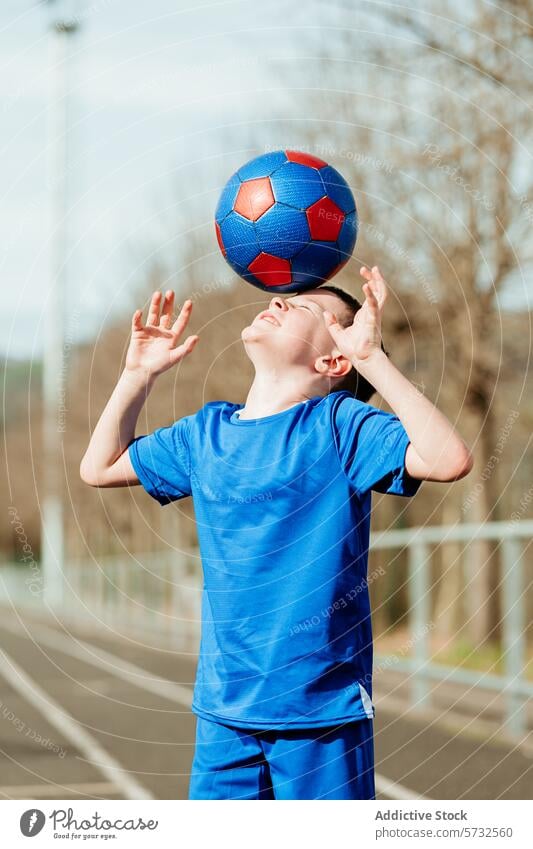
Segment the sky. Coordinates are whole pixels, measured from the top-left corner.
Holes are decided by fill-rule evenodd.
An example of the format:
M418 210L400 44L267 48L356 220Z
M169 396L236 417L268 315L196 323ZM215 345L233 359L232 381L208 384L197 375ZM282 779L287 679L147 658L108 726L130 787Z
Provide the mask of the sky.
M300 147L299 110L298 86L320 91L320 63L302 62L302 51L328 22L328 7L323 1L287 4L284 0L227 0L195 3L183 0L56 0L3 0L0 11L0 108L3 131L0 177L2 238L0 245L3 303L0 313L0 350L11 357L40 357L46 308L54 272L51 248L56 219L51 213L58 172L51 165L60 147L55 142L58 132L51 94L62 76L58 71L58 38L52 34L51 20L66 16L76 21L79 29L69 40L68 76L67 243L65 270L65 334L70 341L95 338L110 319L136 307L135 292L156 252L162 248L172 253L174 237L199 227L208 227L216 254L212 220L218 194L226 178L244 161L261 152L256 141L260 137L265 147ZM229 271L219 256L220 275Z
M70 4L70 15L78 24L78 31L70 37L68 68L67 242L65 323L66 335L77 339L93 337L112 315L123 311L161 235L161 218L171 239L174 220L177 233L194 208L210 226L216 198L224 181L241 163L257 153L250 145L250 133L231 129L252 122L262 114L261 90L268 86L268 58L283 47L283 38L267 41L264 32L280 15L284 3L223 2L191 4L159 0L125 3L118 0L81 0ZM13 357L38 356L42 350L46 300L52 266L51 237L54 227L51 199L58 181L53 166L55 129L50 94L57 82L57 38L51 34L51 15L69 7L58 2L47 5L7 0L0 13L0 92L4 143L0 162L1 216L4 239L0 249L4 298L0 321L1 352ZM232 134L231 146L220 142L228 132ZM286 98L281 84L276 83L280 101Z

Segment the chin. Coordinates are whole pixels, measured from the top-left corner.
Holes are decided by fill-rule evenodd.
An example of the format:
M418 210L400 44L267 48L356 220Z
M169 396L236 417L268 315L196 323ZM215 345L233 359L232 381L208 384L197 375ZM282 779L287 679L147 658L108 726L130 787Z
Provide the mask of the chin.
M263 339L269 332L259 328L255 324L250 324L242 329L241 334L241 339L244 341L254 341Z
M251 331L253 331L252 325L248 325L241 330L241 339L245 340L246 338L250 336Z

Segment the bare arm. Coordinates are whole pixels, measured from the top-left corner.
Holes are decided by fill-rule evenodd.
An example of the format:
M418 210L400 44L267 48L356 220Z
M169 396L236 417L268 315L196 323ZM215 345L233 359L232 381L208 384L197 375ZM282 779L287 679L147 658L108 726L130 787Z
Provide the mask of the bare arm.
M80 466L80 476L86 484L101 487L114 487L138 484L139 480L132 466L127 448L134 438L137 420L143 405L159 374L169 369L190 353L198 340L199 336L189 336L181 346L177 343L189 320L193 303L187 299L175 323L170 326L174 299L174 294L170 289L165 296L160 317L159 313L162 297L159 291L153 292L146 325L142 325L142 310L136 310L132 319L132 333L124 370L95 428Z
M459 479L467 475L472 469L473 459L471 452L448 419L402 374L381 349L381 316L387 295L387 286L376 265L370 272L364 265L360 273L367 281L363 286L366 299L350 327L342 328L331 313L324 313L324 319L340 353L349 360L356 369L384 398L401 421L410 439L406 454L406 471L414 478L445 482Z
M407 449L405 463L407 472L414 478L445 482L459 479L465 476L472 468L472 457L468 448L445 415L409 381L387 357L380 349L365 367L364 376L384 398L401 421L410 439L410 444Z

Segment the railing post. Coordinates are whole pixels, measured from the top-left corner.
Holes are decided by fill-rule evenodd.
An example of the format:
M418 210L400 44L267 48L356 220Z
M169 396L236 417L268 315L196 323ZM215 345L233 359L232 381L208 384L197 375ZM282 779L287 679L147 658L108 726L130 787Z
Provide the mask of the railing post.
M502 640L504 655L505 683L505 725L511 733L521 736L526 732L525 699L520 687L525 665L525 635L524 594L522 568L522 541L515 537L506 537L502 543L503 560L502 591Z
M186 644L184 636L184 607L183 603L184 591L184 577L185 573L184 558L184 553L177 549L172 551L171 573L171 601L172 631L175 643L179 650L186 650Z
M428 640L428 624L431 613L430 596L429 565L429 552L427 543L416 540L409 543L408 549L411 638L413 642L413 654L411 690L412 705L415 709L427 706L429 699L429 679L427 673L427 665L429 661Z

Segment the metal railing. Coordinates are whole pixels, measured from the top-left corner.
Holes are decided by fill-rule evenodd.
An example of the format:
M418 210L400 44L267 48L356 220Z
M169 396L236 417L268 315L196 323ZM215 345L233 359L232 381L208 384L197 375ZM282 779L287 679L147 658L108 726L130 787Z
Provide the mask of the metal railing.
M526 703L533 695L533 684L525 680L526 656L526 592L531 588L531 578L526 582L525 554L533 538L533 521L523 520L519 522L492 522L481 524L461 524L454 526L419 527L371 534L370 550L407 548L408 558L409 618L410 631L413 635L413 658L395 659L395 669L409 673L411 684L411 703L416 708L426 708L430 699L430 685L432 680L449 681L501 692L505 695L505 724L510 732L519 736L526 732ZM430 545L457 542L475 543L480 540L500 541L502 549L501 602L502 615L501 620L504 675L498 675L432 663L427 625L431 618ZM375 655L380 664L386 664L389 656Z
M431 702L432 682L452 682L503 694L505 701L505 725L512 734L522 735L527 728L526 707L533 694L533 684L526 680L526 593L531 587L531 568L526 580L526 556L533 538L533 520L412 528L371 533L370 553L385 549L406 551L408 564L409 628L412 638L412 656L399 658L393 655L376 654L375 659L382 668L393 660L395 670L406 674L410 685L409 698L413 709L423 709ZM132 631L151 632L170 639L176 650L196 653L199 644L201 621L201 562L198 550L180 551L167 549L159 553L137 554L95 558L69 563L65 575L65 589L62 616L75 619L83 618ZM432 616L431 546L457 542L466 543L465 549L480 540L493 540L501 542L501 618L502 650L504 673L499 675L432 662L428 624ZM0 601L43 606L43 594L32 589L39 586L37 574L29 576L18 567L5 566L0 569Z

